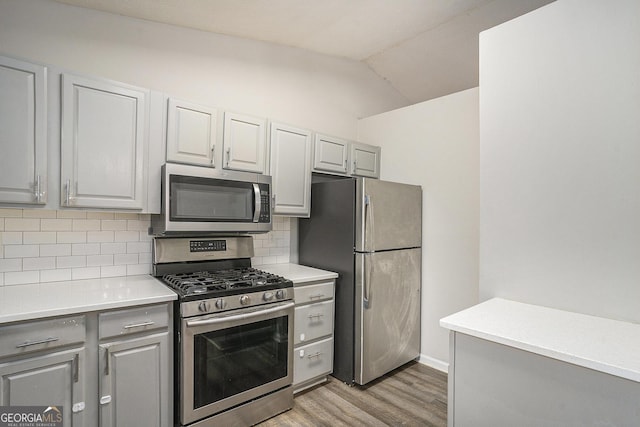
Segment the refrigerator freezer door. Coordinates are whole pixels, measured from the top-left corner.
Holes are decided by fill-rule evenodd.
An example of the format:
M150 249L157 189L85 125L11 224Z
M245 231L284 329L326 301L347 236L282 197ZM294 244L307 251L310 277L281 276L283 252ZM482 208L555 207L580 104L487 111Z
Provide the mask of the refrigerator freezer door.
M420 186L403 184L364 178L360 178L357 183L356 212L356 232L355 251L360 252L369 252L394 249L421 247L422 191Z
M357 253L355 258L356 264L356 287L355 312L356 316L355 363L355 382L362 385L418 357L420 349L420 297L421 275L421 248L371 253Z

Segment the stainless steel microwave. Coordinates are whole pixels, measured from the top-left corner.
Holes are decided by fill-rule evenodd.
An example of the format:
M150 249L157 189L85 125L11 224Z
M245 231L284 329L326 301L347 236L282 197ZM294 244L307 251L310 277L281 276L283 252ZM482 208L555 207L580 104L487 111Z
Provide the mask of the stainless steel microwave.
M161 214L151 216L152 235L181 234L261 233L270 231L272 227L271 203L271 177L252 173L212 169L205 167L166 163L162 168L162 179Z

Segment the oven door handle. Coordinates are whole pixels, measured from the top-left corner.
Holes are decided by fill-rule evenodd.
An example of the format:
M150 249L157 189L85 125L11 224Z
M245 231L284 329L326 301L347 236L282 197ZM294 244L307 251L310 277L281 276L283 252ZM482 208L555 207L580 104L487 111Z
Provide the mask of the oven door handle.
M253 220L254 223L257 223L259 220L261 209L261 198L259 185L255 183L253 183L254 201L254 207L255 205Z
M283 310L286 310L295 306L294 302L290 302L288 303L271 308L262 310L257 310L250 313L241 314L222 317L219 317L202 320L190 320L186 322L187 327L193 327L223 323L232 322L238 320L244 320L259 316L276 312Z

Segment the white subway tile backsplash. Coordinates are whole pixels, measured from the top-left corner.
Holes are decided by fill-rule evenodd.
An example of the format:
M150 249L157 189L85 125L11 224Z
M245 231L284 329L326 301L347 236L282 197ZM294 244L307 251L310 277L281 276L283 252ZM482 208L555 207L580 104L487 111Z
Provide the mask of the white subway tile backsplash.
M14 259L0 259L0 272L22 271L22 260L21 258L18 258Z
M115 219L120 220L138 220L139 218L139 214L134 213L130 213L118 212L116 213L115 214Z
M136 242L140 240L139 238L141 233L142 232L134 231L115 231L114 241L117 242Z
M5 218L5 231L40 231L40 219L28 218Z
M116 243L100 243L100 252L103 254L116 254L127 253L127 243L121 242Z
M111 212L87 212L86 217L88 219L113 220L115 217L115 213Z
M63 210L59 211L39 209L0 209L0 286L37 282L51 282L69 280L144 274L151 274L152 255L151 251L153 236L148 235L150 215L146 214ZM285 217L274 217L273 232L254 235L255 255L252 259L253 264L286 263L290 258L290 233L292 219Z
M139 264L135 265L128 265L126 266L127 270L126 276L132 275L151 274L151 265L149 264Z
M4 245L4 258L16 258L35 257L39 256L39 245Z
M51 244L56 243L56 232L50 231L44 232L23 232L23 244Z
M56 257L38 257L36 258L23 258L23 268L22 266L23 271L39 270L54 269L56 268Z
M55 269L51 270L40 270L40 282L52 282L67 281L72 279L71 269Z
M2 232L2 243L5 245L23 244L23 233L21 232L10 232L4 231L6 232Z
M78 210L77 211L71 210L60 210L58 211L57 212L57 218L62 218L81 219L85 219L87 216L87 212Z
M100 267L88 267L84 268L72 268L72 280L91 279L100 278Z
M146 263L146 262L139 260L139 254L121 254L118 254L114 255L114 265L124 265L133 264ZM147 255L145 254L140 254L141 255ZM150 264L150 259L149 262Z
M151 252L151 243L149 242L129 242L125 245L127 245L127 253L142 253Z
M54 210L31 209L30 209L25 209L22 216L25 218L56 218L56 211Z
M101 247L99 243L78 243L76 244L72 244L72 255L96 255L101 253Z
M148 252L144 253L139 253L138 256L139 260L138 263L141 264L151 264L152 262L152 254L151 252Z
M40 280L40 276L39 271L29 271L27 272L8 272L4 273L4 279L5 285L14 285L32 283L38 283Z
M23 210L21 209L0 209L0 217L6 218L13 217L22 218L23 216Z
M97 231L101 230L101 220L95 219L72 219L72 231Z
M56 268L71 268L86 267L86 256L64 256L56 258Z
M86 232L74 231L65 231L61 232L57 232L57 243L86 243Z
M40 256L71 256L71 244L44 244L40 246Z
M96 266L110 266L114 265L114 255L91 255L87 257L87 267Z
M123 265L117 265L115 266L109 266L101 267L101 277L111 277L126 276L127 274L127 266Z
M105 243L114 242L114 231L87 231L87 242L92 243L90 242Z
M104 231L122 231L127 230L127 221L125 220L102 220L101 223L101 229Z
M149 221L132 220L128 220L127 223L127 230L132 231L141 231L147 232L149 227Z
M41 231L72 231L72 219L41 219Z

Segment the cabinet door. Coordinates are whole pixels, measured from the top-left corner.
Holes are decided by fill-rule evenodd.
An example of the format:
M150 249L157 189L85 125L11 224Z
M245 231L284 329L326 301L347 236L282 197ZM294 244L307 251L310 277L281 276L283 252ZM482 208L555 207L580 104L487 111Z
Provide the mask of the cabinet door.
M271 123L271 171L273 190L273 202L274 214L309 217L310 213L311 167L311 132L281 124Z
M266 123L265 119L234 113L226 112L224 116L223 157L223 167L226 169L254 172L262 174L266 169L265 161L266 157L266 139L265 135Z
M66 74L62 75L62 95L61 206L124 209L143 209L146 199L146 177L148 137L148 102L149 94L147 90L109 81L92 79Z
M314 171L347 174L348 157L349 153L348 149L349 145L348 141L337 138L324 135L316 134L314 144L314 154L313 167Z
M41 406L62 407L63 425L75 427L92 424L85 423L84 410L84 360L85 352L84 348L70 350L31 357L6 363L0 363L0 406Z
M351 143L351 155L352 167L351 174L359 176L378 178L380 173L379 169L381 148L379 147L369 145L360 143Z
M168 346L168 332L123 341L100 344L100 360L99 369L100 377L100 426L170 427L172 402L169 388L171 373Z
M41 66L0 56L0 154L0 202L46 204L47 186L46 104L46 68Z
M214 155L216 142L217 120L216 109L171 98L168 102L167 147L167 161L172 161L214 167Z

